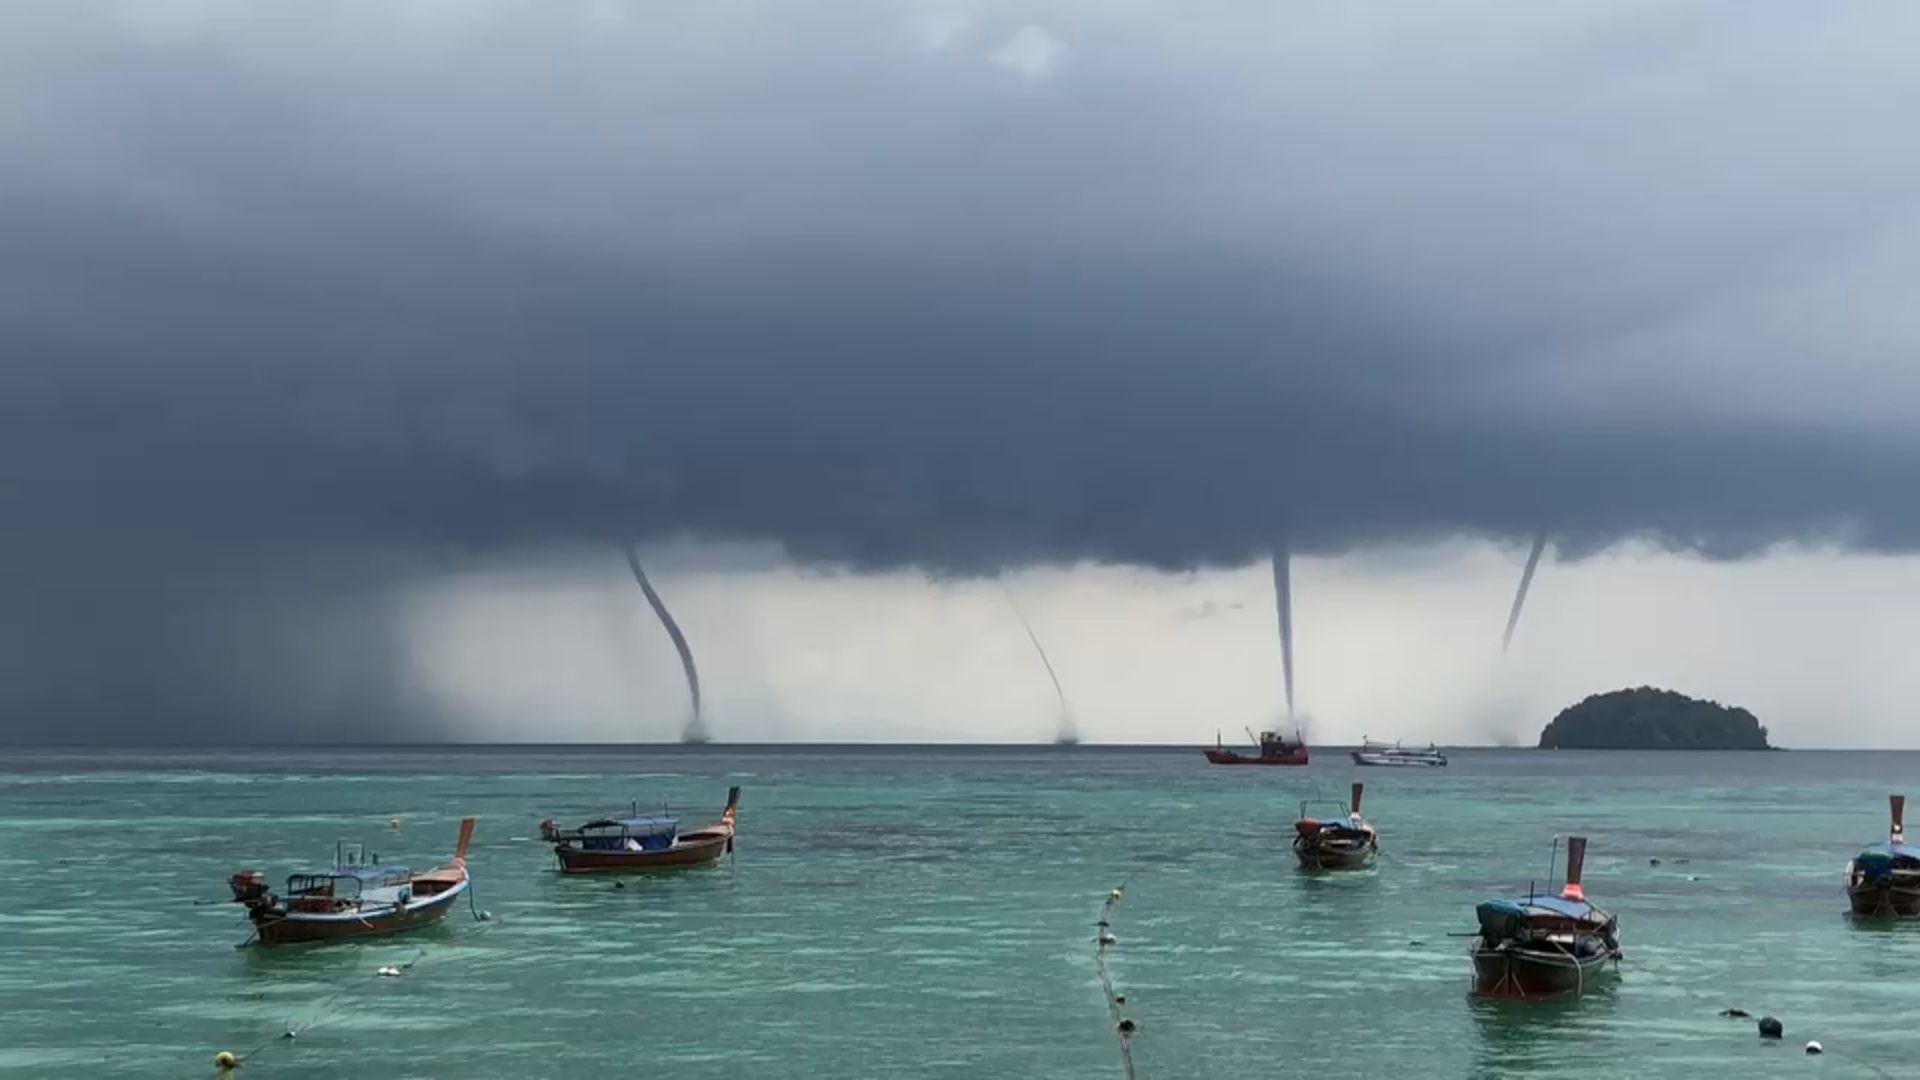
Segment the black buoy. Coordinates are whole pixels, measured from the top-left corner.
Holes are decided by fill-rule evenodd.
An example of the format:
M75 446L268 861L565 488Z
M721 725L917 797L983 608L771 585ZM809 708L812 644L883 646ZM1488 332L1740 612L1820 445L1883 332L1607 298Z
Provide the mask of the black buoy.
M1120 1032L1129 1034L1135 1031L1136 1025L1134 1021L1130 1018L1122 1018L1118 1023L1117 1027Z
M624 882L615 881L613 887L616 889L622 889L626 888Z
M1764 1016L1758 1022L1758 1030L1761 1038L1778 1040L1783 1037L1783 1024L1777 1019L1770 1016Z
M1720 1015L1724 1017L1739 1018L1750 1018L1751 1014L1744 1009L1736 1008L1723 1009Z
M1650 866L1658 866L1661 864L1661 860L1655 856L1654 858L1650 858Z

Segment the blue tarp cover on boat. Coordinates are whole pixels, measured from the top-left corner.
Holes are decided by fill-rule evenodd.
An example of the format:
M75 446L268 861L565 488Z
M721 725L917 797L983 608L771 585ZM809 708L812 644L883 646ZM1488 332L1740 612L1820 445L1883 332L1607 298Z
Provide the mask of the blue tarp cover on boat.
M1503 902L1536 909L1543 909L1572 918L1583 918L1593 913L1593 906L1584 900L1568 900L1555 896L1541 895L1528 898L1518 898Z
M1855 865L1867 881L1878 883L1891 879L1898 867L1910 871L1912 862L1920 862L1920 851L1903 844L1884 844L1871 845L1856 857Z
M1519 937L1524 936L1535 914L1548 913L1575 919L1584 919L1596 916L1595 908L1585 901L1568 900L1549 895L1539 895L1528 898L1496 899L1481 902L1476 908L1476 915L1482 930L1498 937Z

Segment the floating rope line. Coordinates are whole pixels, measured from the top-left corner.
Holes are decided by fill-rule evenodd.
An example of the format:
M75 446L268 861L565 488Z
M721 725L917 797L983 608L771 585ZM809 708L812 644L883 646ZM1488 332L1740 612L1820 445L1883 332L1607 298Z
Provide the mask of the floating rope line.
M289 1024L284 1032L235 1057L224 1052L215 1058L221 1074L254 1062L267 1050L292 1041L325 1019L335 1004L346 995L382 978L392 978L409 972L428 958L428 949L419 946L410 960L398 965L383 965L370 975L343 985L321 1000L311 1011L304 1023ZM470 879L467 890L470 912L474 921L489 924L467 935L471 938L484 934L494 926L491 913L478 909L474 890Z
M1674 979L1640 968L1636 965L1636 978L1650 979L1704 1006L1716 1008L1720 1017L1751 1020L1770 1019L1775 1015L1763 1010L1757 1013L1738 1007L1728 1008L1720 1007L1720 1002L1704 993ZM1893 1074L1876 1064L1847 1051L1833 1050L1822 1045L1820 1049L1805 1051L1843 1060L1884 1080L1893 1080ZM1616 958L1616 966L1624 959L1623 955ZM1781 1038L1776 1034L1773 1038Z
M1110 930L1111 913L1123 896L1124 883L1110 891L1103 906L1098 924L1096 966L1106 999L1111 1020L1118 1038L1124 1078L1134 1080L1136 1073L1131 1051L1131 1038L1135 1028L1134 1022L1122 1015L1121 1008L1125 1003L1125 997L1115 992L1106 962L1108 953L1117 942Z

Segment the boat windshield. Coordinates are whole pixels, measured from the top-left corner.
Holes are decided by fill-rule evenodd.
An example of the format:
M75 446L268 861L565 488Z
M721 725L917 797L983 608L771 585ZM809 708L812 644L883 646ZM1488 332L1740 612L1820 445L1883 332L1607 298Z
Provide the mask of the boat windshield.
M403 883L411 879L411 870L402 866L344 867L328 871L291 875L288 880L287 891L290 896L318 895L352 899L359 896L364 888Z
M290 897L319 896L329 896L341 899L353 899L359 896L362 884L358 877L349 875L344 876L331 874L297 874L288 879L288 892Z

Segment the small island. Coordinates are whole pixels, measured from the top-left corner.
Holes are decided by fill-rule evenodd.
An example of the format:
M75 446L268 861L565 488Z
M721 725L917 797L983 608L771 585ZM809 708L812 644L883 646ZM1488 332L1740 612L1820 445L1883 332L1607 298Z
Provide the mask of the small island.
M1542 731L1538 746L1543 749L1698 750L1770 750L1766 730L1748 710L1690 697L1670 690L1642 687L1593 695L1561 711Z

